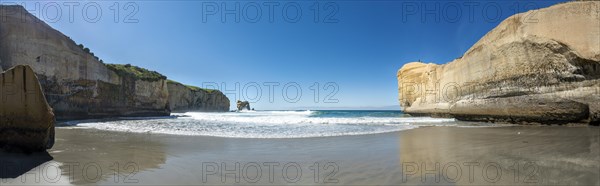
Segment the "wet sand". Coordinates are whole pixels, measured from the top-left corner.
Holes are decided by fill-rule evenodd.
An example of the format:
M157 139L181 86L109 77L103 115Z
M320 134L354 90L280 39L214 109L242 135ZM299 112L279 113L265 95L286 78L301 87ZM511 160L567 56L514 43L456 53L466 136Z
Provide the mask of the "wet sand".
M92 129L72 128L57 128L56 145L46 153L20 154L0 152L0 176L2 185L25 184L95 184L110 185L137 184L150 185L247 184L254 185L275 184L319 185L323 184L342 185L395 185L399 184L420 185L442 184L461 185L505 185L509 184L530 185L596 185L600 184L600 127L532 126L510 127L427 127L390 133L350 136L288 139L248 139L111 132Z

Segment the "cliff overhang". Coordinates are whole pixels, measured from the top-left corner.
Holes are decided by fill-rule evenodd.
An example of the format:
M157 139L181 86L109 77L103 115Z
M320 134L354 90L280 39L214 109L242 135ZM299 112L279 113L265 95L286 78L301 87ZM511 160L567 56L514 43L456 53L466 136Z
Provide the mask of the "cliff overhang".
M407 63L397 73L400 106L405 113L424 116L453 117L461 120L518 123L543 123L547 124L580 123L598 124L600 120L600 50L600 2L570 2L514 15L505 20L474 44L463 56L443 65L418 62ZM524 17L535 12L538 22L532 23L525 22Z

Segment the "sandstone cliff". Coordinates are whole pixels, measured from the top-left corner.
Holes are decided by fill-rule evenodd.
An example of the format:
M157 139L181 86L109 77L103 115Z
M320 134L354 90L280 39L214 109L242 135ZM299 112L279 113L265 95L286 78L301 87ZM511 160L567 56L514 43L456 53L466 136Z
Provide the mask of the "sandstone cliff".
M174 111L228 111L230 106L230 101L223 93L218 90L206 89L181 84L181 83L169 80L167 84L169 92L169 100L170 108Z
M54 128L55 120L52 108L48 105L36 76L32 69L28 66L18 65L2 73L0 77L0 149L6 146L23 148L27 150L43 150L51 148L54 143Z
M21 6L0 6L0 63L0 69L6 69L19 64L25 64L32 67L39 79L49 104L53 109L58 119L78 119L123 116L161 116L170 114L169 93L166 77L154 72L139 67L120 65L108 65L103 63L86 48L77 44L69 38L29 13ZM226 105L207 106L206 109L225 107L229 108L228 101ZM147 78L145 74L150 74Z
M514 15L506 19L477 42L462 57L443 65L429 64L415 62L406 64L398 71L399 99L403 111L408 114L456 117L461 120L523 122L556 123L580 122L596 124L600 121L600 2L570 2Z
M170 115L167 100L168 96L166 84L166 78L155 80L142 80L129 76L123 76L108 68L95 57L64 35L30 14L22 6L2 6L3 19L0 25L0 58L2 62L1 67L7 68L20 64L26 64L31 66L37 74L48 101L59 119L75 119L114 116Z

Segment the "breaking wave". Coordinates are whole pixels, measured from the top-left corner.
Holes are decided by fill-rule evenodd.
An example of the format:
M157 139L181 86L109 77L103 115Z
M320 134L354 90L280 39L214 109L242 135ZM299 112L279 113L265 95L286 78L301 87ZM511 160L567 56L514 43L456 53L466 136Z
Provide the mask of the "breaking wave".
M131 132L188 135L242 138L295 138L318 137L373 134L399 131L411 129L423 126L456 126L455 120L446 118L411 117L398 111L318 111L305 110L301 111L253 111L218 113L191 112L174 114L170 117L158 118L119 118L122 120L104 121L89 121L71 124L74 125L104 130Z

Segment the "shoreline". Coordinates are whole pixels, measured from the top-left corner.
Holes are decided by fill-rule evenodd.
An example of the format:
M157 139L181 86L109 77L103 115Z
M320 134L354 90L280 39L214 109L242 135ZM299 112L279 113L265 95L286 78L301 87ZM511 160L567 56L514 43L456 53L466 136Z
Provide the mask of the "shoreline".
M373 135L399 132L421 128L434 127L447 127L470 128L483 128L506 127L517 127L521 126L526 127L600 127L596 125L591 125L584 123L539 123L529 122L525 124L519 124L508 122L490 122L476 121L460 120L456 118L450 117L417 116L412 117L419 118L450 119L454 119L455 125L431 124L433 125L416 125L412 128L403 129L395 131L388 131L371 133L349 134L345 134L322 136L292 137L250 137L228 136L193 134L180 134L148 131L146 132L122 131L102 129L86 126L76 126L79 124L102 122L129 121L142 120L151 120L185 118L192 117L189 115L185 115L185 113L175 113L168 116L130 117L121 117L97 118L78 120L62 120L56 122L56 127L65 129L69 128L86 129L103 131L121 133L144 134L164 135L187 136L213 137L220 138L245 139L283 139L312 138L331 137L350 136ZM199 112L202 113L215 113L213 112Z
M531 121L511 122L506 120L486 121L481 121L464 119L460 119L460 117L454 117L447 115L431 114L403 113L411 117L420 118L449 119L454 119L455 122L487 125L491 127L495 125L518 126L591 126L600 126L583 122L546 122L548 123ZM101 122L112 121L135 120L158 119L163 119L186 118L191 116L184 114L189 112L206 113L233 113L232 111L224 112L200 111L187 111L185 112L173 112L169 115L161 116L120 116L102 117L94 118L96 117L81 119L64 119L56 120L56 127L68 127L78 123ZM292 110L295 111L338 111L336 110ZM360 110L363 111L397 111L395 110ZM289 111L287 110L256 110L259 111ZM361 136L365 134L357 134Z
M58 127L56 145L46 153L28 155L0 154L10 157L2 162L6 165L25 160L38 165L29 165L31 171L21 170L21 176L14 179L1 179L8 184L41 184L50 182L78 184L213 184L300 184L376 185L397 184L457 184L461 185L520 184L529 184L532 167L537 168L535 184L543 185L572 183L587 184L597 184L600 173L600 126L518 126L496 127L466 127L434 126L387 133L347 136L277 139L257 139L134 133L116 132L74 127ZM497 180L489 179L480 173L485 166L493 175L496 167L505 174ZM45 174L61 178L57 180L41 177L36 183L34 171L53 171ZM223 174L221 164L227 169L234 169L237 165L243 176ZM267 170L272 163L277 165L271 181ZM261 168L261 177L255 182L247 178L257 175L256 166ZM428 174L420 170L436 169L439 164L439 173ZM294 180L295 168L302 169L302 176ZM474 180L470 183L468 168L474 168ZM457 175L455 170L460 170L462 178L455 182L451 180ZM313 171L315 163L321 168L316 177ZM283 167L287 167L289 175L282 175ZM518 166L517 175L511 167ZM421 178L421 173L425 173L425 182ZM94 170L102 170L102 174L97 174ZM469 167L472 162L480 165ZM334 170L334 176L327 177ZM27 182L21 183L24 176Z

